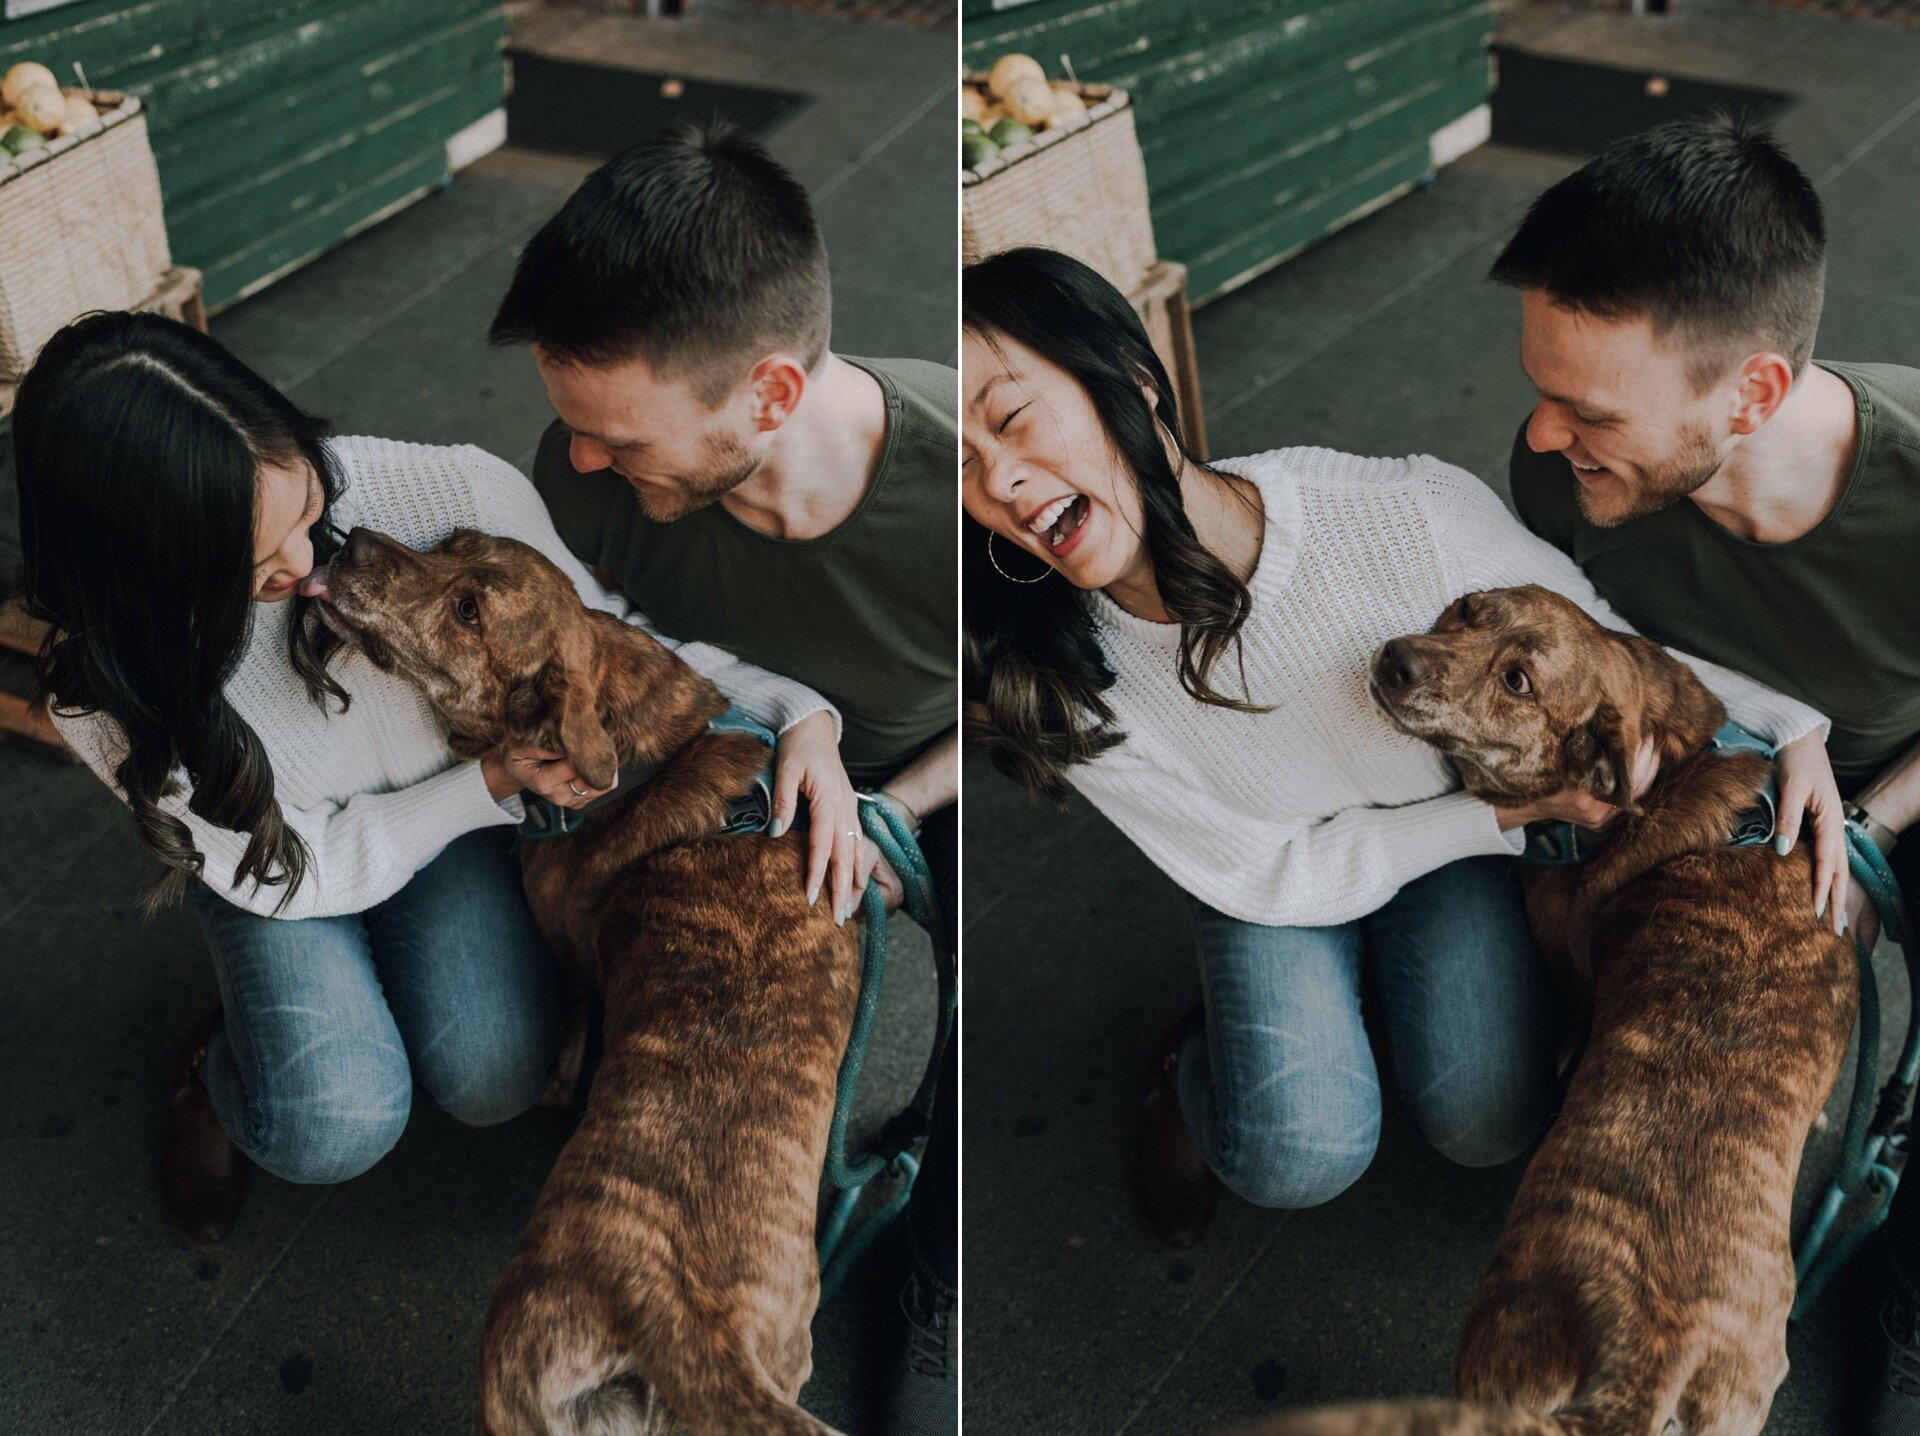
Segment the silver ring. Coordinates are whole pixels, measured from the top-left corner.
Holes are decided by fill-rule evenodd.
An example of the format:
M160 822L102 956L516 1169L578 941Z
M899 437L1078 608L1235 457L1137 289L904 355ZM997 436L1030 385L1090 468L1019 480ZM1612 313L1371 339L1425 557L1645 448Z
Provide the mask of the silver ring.
M854 839L860 836L858 830L847 830L844 835Z
M585 790L581 789L575 781L569 780L568 786L573 795L577 798L585 798L589 795Z

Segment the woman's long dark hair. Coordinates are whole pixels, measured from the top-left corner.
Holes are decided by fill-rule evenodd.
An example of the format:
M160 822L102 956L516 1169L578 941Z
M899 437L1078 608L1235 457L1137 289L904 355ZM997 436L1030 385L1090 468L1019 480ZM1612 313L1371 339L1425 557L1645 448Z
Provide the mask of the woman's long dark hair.
M989 342L1011 338L1066 372L1082 387L1142 499L1144 545L1162 604L1181 626L1177 674L1185 691L1202 703L1255 712L1258 705L1220 693L1212 684L1213 667L1236 639L1252 605L1247 585L1198 539L1184 507L1178 475L1188 457L1180 436L1172 385L1135 312L1120 292L1086 264L1054 250L1021 247L966 266L962 283L963 327ZM963 531L964 685L969 736L984 746L997 767L1022 786L1064 801L1066 766L1093 758L1124 739L1102 694L1114 682L1082 593L1056 577L1030 585L1009 582L990 562L987 531L968 518ZM1142 383L1156 396L1149 406Z
M326 499L311 533L317 563L331 557L341 540L328 521L340 484L321 421L305 413L211 338L182 323L152 315L114 312L84 316L50 339L20 386L13 422L27 608L52 628L39 656L39 684L62 712L102 712L122 729L129 747L114 775L132 811L141 841L165 866L143 897L149 911L176 899L205 865L186 824L159 805L183 770L192 788L188 809L211 823L251 836L231 881L285 886L281 906L298 889L310 860L306 845L284 822L262 743L222 694L246 647L253 617L254 531L260 465L311 463ZM325 669L340 640L321 622L313 600L295 597L290 632L291 659L316 704L349 698Z

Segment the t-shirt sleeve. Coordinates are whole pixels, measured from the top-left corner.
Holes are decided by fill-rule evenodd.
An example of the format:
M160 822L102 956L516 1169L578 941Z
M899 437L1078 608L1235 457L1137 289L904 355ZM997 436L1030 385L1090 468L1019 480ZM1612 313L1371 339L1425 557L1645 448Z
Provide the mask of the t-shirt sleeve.
M1601 596L1579 566L1557 546L1526 531L1508 512L1493 492L1475 476L1427 456L1416 459L1432 517L1434 537L1454 595L1534 583L1570 598L1603 626L1626 634L1635 629ZM1819 711L1732 670L1670 648L1669 654L1688 665L1725 707L1730 718L1778 747L1816 730L1824 736L1831 725Z
M675 641L653 628L625 597L602 586L588 570L578 541L564 541L541 494L510 463L469 445L462 450L463 465L473 489L479 525L486 532L520 540L540 551L565 572L588 607L611 613L647 633L717 685L727 699L757 721L779 734L813 713L832 713L837 741L842 727L839 712L809 687L743 661L711 644ZM586 552L593 553L598 544L588 540ZM559 461L566 463L563 440Z

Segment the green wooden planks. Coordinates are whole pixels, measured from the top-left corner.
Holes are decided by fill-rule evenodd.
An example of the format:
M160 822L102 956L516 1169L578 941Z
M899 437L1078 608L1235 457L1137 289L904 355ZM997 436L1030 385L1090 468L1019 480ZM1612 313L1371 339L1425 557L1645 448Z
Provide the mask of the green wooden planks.
M92 84L136 93L145 101L176 258L206 272L208 302L216 305L328 247L371 218L444 178L445 140L503 103L505 85L502 55L507 29L501 0L152 0L138 4L88 1L0 25L0 67L25 58L38 59L66 78L78 60Z
M1046 0L995 10L989 0L966 0L964 57L969 68L984 69L1001 53L1024 50L1059 76L1064 53L1080 79L1117 84L1131 93L1152 195L1156 240L1162 253L1189 265L1192 295L1202 299L1234 286L1426 174L1429 135L1484 102L1491 84L1486 52L1492 29L1490 0Z

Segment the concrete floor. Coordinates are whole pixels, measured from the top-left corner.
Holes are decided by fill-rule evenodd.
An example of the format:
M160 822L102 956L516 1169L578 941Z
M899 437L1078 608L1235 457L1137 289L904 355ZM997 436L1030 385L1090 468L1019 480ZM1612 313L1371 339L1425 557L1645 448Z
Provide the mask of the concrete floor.
M148 869L121 808L86 771L0 746L0 1066L13 1117L0 1121L1 1431L50 1436L189 1432L366 1436L471 1430L477 1337L486 1299L566 1133L540 1112L490 1130L468 1130L422 1103L401 1146L366 1177L335 1188L296 1188L256 1174L240 1229L220 1253L202 1257L169 1235L153 1181L167 1064L188 1023L208 1005L214 989L196 926L184 912L142 923L130 903ZM955 360L951 112L953 36L906 27L868 25L712 1L686 22L543 10L522 21L522 43L595 61L801 90L816 98L768 141L814 194L835 266L835 347L847 353ZM434 443L474 442L527 467L549 414L527 353L487 349L483 333L521 245L592 166L508 148L483 160L448 187L213 321L214 334L337 430ZM930 1022L931 970L923 938L906 933L884 1007L865 1104L876 1109L910 1092ZM847 1299L816 1321L816 1374L803 1399L829 1421L857 1430L860 1329ZM0 566L18 557L10 464L0 481Z
M1290 1214L1255 1210L1229 1197L1202 1247L1179 1259L1157 1253L1134 1223L1125 1186L1145 1050L1162 1023L1198 994L1187 924L1175 888L1083 802L1060 814L1025 799L978 761L967 772L965 1124L968 1430L996 1436L1211 1432L1268 1410L1362 1397L1448 1392L1458 1325L1500 1228L1522 1164L1482 1172L1457 1169L1425 1147L1401 1114L1390 1114L1377 1163L1360 1184L1324 1209ZM1197 314L1195 324L1213 452L1222 457L1295 443L1377 454L1430 452L1473 469L1504 494L1509 443L1533 398L1517 364L1518 299L1483 282L1485 270L1533 197L1574 165L1561 157L1485 147L1443 172L1437 180ZM1805 97L1778 128L1827 203L1832 273L1820 354L1920 365L1920 34L1768 9L1689 2L1679 15L1638 19L1597 8L1516 3L1502 16L1504 38L1558 54L1780 88ZM1767 1428L1769 1436L1832 1436L1853 1428L1845 1393L1872 1312L1859 1282L1837 1287L1789 1342L1793 1367ZM1803 1188L1827 1177L1832 1137L1813 1143ZM1881 949L1889 1011L1904 1011L1905 984ZM1838 1131L1847 1079L1830 1110Z

